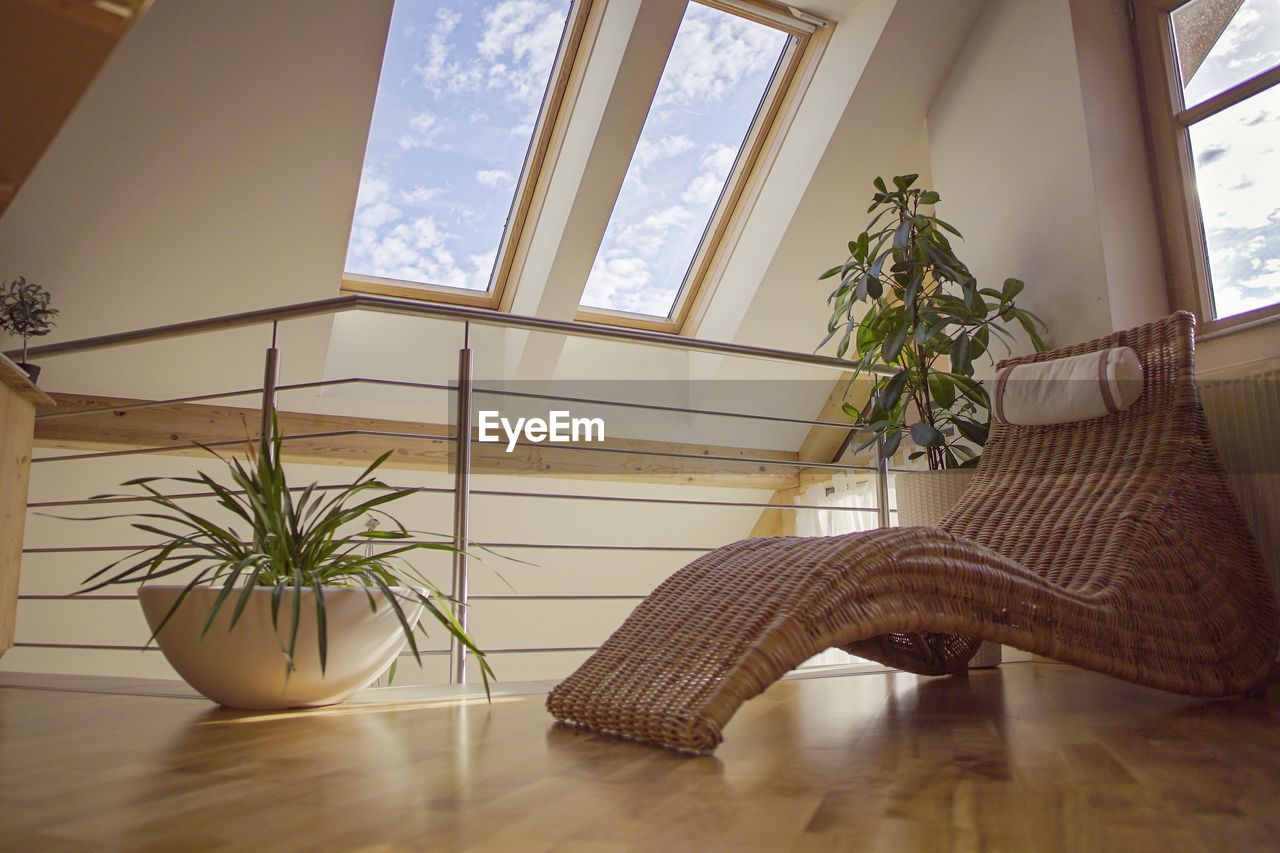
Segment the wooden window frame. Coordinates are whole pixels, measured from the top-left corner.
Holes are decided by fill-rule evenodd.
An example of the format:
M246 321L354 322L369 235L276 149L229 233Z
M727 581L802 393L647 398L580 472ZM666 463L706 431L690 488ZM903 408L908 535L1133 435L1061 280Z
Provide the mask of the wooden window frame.
M1172 308L1190 310L1197 315L1201 335L1223 333L1280 319L1280 303L1223 318L1215 317L1206 237L1197 194L1194 158L1190 141L1190 127L1280 83L1280 68L1274 68L1248 79L1190 108L1184 107L1182 84L1175 51L1171 13L1190 0L1129 0L1134 38L1168 272L1169 297Z
M670 314L666 318L609 309L578 307L576 321L686 335L693 334L717 286L729 254L768 173L829 38L831 23L817 18L796 18L788 7L763 0L689 0L786 32L788 39L777 66L683 280Z
M572 0L561 45L551 72L550 80L522 168L487 290L481 291L429 283L410 282L344 271L340 290L344 293L370 294L499 310L509 310L513 294L512 281L536 219L571 110L571 105L605 5L604 0Z

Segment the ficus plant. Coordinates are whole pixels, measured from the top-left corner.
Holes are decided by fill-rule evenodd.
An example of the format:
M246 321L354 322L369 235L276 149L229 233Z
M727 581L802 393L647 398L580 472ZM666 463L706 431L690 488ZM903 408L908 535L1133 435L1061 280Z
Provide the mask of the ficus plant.
M926 455L930 470L976 466L990 427L990 400L981 382L974 378L974 361L990 357L990 346L998 336L1006 346L1014 339L1007 324L1019 324L1038 351L1045 349L1040 318L1017 303L1025 283L1015 278L1006 279L1000 289L981 286L953 249L951 238L962 238L958 230L932 213L941 195L916 186L918 174L893 177L892 190L883 178L875 178L870 224L848 245L848 259L823 273L818 280L839 279L828 298L831 314L822 346L835 339L839 358L852 354L854 380L872 368L889 368L874 376L870 392L861 407L845 402L844 411L869 433L858 451L882 440L885 457L895 454L908 433L920 449L909 454L912 460Z

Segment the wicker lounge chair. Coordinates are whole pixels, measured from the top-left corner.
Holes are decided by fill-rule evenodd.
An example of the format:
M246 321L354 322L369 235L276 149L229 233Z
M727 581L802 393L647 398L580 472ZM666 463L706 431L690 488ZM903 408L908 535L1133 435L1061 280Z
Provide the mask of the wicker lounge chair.
M740 541L707 554L665 580L579 669L551 692L546 705L555 717L568 723L681 750L710 752L738 707L812 655L833 646L911 672L934 675L962 672L981 640L995 641L1149 686L1193 695L1218 696L1247 692L1265 680L1277 652L1276 596L1219 465L1193 383L1193 317L1182 313L1109 338L1007 362L1012 364L1085 353L1120 344L1136 349L1145 370L1143 395L1128 411L1088 421L1035 427L994 424L975 482L938 528L893 528L829 538L759 538Z

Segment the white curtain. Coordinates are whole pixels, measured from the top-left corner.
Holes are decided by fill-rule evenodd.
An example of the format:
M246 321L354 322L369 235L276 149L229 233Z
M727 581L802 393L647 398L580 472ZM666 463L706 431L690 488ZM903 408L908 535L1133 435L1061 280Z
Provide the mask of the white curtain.
M794 499L795 505L829 507L822 509L796 509L795 514L795 532L797 536L831 536L874 529L878 526L876 485L874 478L862 473L860 478L855 472L839 472L834 474L830 483L815 483L802 492ZM892 476L890 482L890 507L895 506L895 497ZM871 511L852 511L846 508L863 508Z
M860 479L856 472L836 472L830 483L815 483L795 497L794 504L804 507L824 507L820 509L795 509L795 532L797 536L832 536L875 529L878 525L876 483L874 477L862 474ZM865 660L836 649L828 649L805 662L801 668L866 664ZM896 506L896 495L890 478L890 507ZM851 511L851 507L874 510L869 512Z

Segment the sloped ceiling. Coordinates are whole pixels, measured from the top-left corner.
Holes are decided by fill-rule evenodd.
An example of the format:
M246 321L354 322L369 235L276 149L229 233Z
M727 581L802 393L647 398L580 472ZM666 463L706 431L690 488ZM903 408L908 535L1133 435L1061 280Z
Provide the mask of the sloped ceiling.
M227 4L212 0L157 3L126 39L0 223L0 275L25 275L50 287L64 311L57 340L333 296L337 291L392 0L277 0L271 3ZM876 174L929 170L924 114L981 8L982 0L828 0L811 8L837 22L835 34L802 112L784 144L798 153L772 173L759 206L698 335L808 351L823 324L824 294L813 278L861 225L867 188ZM158 358L156 349L49 369L50 387L118 394L172 394L191 379L182 375L192 363L201 365L203 382L241 388L257 377L263 332L227 339L183 342L180 359ZM404 361L380 362L413 351L415 364L439 367L437 381L453 370L455 335L407 331L403 324L351 328L367 345L329 347L329 324L315 323L286 335L286 367L290 380L318 378L329 358L328 372L403 370ZM756 375L761 365L663 355L638 362L621 348L575 342L552 360L555 374L595 376L642 364L652 379ZM494 369L501 371L504 341L494 341ZM815 382L813 408L827 395ZM412 337L398 345L385 335Z

